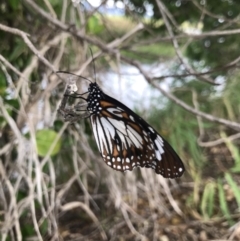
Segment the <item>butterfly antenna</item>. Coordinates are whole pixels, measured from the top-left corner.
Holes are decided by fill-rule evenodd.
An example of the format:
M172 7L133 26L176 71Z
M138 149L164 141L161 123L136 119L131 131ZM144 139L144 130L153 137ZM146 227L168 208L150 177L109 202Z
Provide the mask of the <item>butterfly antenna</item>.
M96 71L95 64L93 56L93 53L91 47L90 49L89 47L92 58L93 66L95 79L95 84L96 82Z
M61 76L61 74L65 74L71 76L69 75L75 76L75 77L84 79L91 83L92 83L90 79L83 77L84 76L74 74L67 71L58 71L55 73L60 74L60 78L64 80L65 80L64 76Z

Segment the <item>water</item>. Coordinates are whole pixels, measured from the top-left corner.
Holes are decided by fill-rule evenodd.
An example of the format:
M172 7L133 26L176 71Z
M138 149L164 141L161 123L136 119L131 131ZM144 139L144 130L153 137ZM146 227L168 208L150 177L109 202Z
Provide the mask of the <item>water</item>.
M120 75L117 73L111 70L105 73L100 73L99 77L102 81L103 85L103 90L108 94L120 101L132 109L135 107L142 109L146 109L150 107L153 99L161 97L164 98L160 92L149 84L134 66L121 65L120 70ZM167 74L165 69L167 69L165 63L160 65L154 65L156 66L148 65L141 65L151 76L156 76L163 75ZM169 87L168 87L172 80L170 77L166 79L161 81L160 86L162 88L165 90L169 90Z

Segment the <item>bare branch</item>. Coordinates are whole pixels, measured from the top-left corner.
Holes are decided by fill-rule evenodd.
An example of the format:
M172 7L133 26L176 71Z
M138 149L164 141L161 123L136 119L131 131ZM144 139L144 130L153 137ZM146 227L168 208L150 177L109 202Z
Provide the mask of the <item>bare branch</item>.
M174 35L172 28L166 16L164 11L165 7L161 0L156 0L156 2L158 6L159 10L161 13L165 24L167 28L169 34L172 40L173 45L175 49L177 55L180 61L184 66L189 73L195 75L196 73L193 69L185 60L179 48L179 46L177 40ZM215 83L211 78L205 76L201 76L200 74L199 79L212 84L216 84Z
M29 34L26 33L22 31L15 28L11 28L6 26L2 24L0 24L0 29L6 32L8 32L19 36L23 39L26 44L39 59L47 66L53 71L55 72L55 69L53 65L46 59L45 59L35 47L29 39Z

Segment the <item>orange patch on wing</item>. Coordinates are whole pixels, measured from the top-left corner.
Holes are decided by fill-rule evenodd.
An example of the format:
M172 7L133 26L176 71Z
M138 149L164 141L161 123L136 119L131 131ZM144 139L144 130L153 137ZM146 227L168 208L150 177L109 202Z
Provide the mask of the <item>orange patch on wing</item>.
M105 148L105 146L104 146L102 154L103 155L107 156L108 154Z
M127 113L125 112L120 112L120 113L123 117L124 118L129 119L129 117Z
M127 149L123 149L123 156L124 158L127 157L127 153L128 154L126 150Z
M136 154L135 153L135 149L133 145L132 144L131 149L132 153Z
M113 147L113 156L115 157L119 156L119 153L115 144Z
M133 128L139 133L142 134L142 132L139 126L131 122L129 122L128 125L129 125Z
M104 108L111 107L115 106L111 103L103 100L100 101L100 106Z
M100 114L102 117L108 117L113 118L113 116L108 112L104 110L102 110Z

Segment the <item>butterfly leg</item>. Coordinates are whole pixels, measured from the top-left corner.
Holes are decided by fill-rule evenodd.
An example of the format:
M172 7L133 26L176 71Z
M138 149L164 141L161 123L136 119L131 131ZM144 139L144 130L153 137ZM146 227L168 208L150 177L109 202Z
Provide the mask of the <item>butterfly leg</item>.
M84 109L81 108L83 107L87 107L88 104L86 103L88 102L84 103L81 102L77 103L74 107L74 108L76 112L87 111L86 108Z
M73 110L70 108L59 108L58 111L59 114L63 117L64 121L68 122L68 121L72 123L77 121L82 118L83 118L82 116L78 114Z
M89 113L80 114L77 112L85 111L86 113L86 110L81 110L80 108L87 105L87 103L78 103L72 108L68 107L67 104L70 97L72 97L71 94L71 88L69 88L67 87L62 100L60 106L58 110L58 113L63 117L64 121L68 122L68 121L72 123L77 121L80 119L89 117Z

